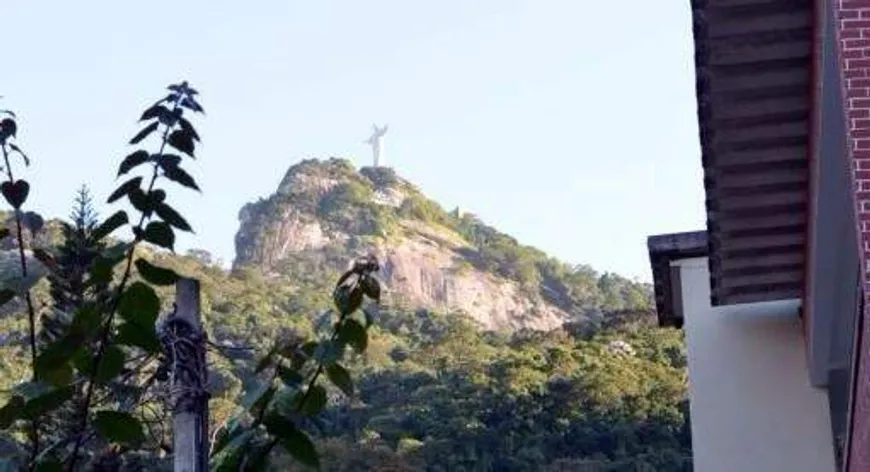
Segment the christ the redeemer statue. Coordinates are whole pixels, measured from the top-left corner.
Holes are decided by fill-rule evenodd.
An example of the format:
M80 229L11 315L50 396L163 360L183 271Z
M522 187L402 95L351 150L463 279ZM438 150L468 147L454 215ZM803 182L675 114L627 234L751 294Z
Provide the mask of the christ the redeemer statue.
M373 133L366 143L372 146L374 167L379 167L384 166L385 162L384 141L384 136L389 126L385 125L381 128L379 128L375 125L373 125Z

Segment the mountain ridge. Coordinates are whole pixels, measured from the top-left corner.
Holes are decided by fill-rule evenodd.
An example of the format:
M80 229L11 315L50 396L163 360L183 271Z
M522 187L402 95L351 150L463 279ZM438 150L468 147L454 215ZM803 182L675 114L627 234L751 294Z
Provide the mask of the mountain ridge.
M382 273L391 303L450 312L455 311L466 313L486 330L521 329L549 330L571 322L599 319L605 311L648 307L651 302L650 286L612 274L599 274L587 266L569 266L536 248L520 244L516 239L488 225L472 214L446 210L389 167L356 167L345 159L333 158L326 160L306 159L290 167L272 195L244 205L239 212L240 227L235 237L236 256L232 268L255 267L273 277L294 277L302 275L289 266L301 263L316 270L339 271L351 258L371 252L383 263Z

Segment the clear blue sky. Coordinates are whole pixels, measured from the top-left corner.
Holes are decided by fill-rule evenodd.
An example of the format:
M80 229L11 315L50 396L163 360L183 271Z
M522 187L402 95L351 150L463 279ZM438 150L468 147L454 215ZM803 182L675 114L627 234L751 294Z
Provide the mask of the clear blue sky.
M17 110L20 122L19 142L36 161L23 175L33 183L29 207L49 216L66 216L76 187L87 182L102 202L110 192L119 159L130 151L124 144L139 129L136 120L145 107L164 94L164 85L185 78L200 90L208 115L198 123L203 142L197 161L187 166L203 187L203 195L177 190L170 197L187 216L198 234L180 239L180 249L202 247L231 262L238 209L246 202L272 193L288 167L302 158L340 156L368 165L371 153L363 143L373 122L389 123L388 159L395 169L449 209L458 204L501 229L564 260L649 280L645 238L650 234L703 228L703 196L695 114L689 0L658 2L631 0L617 2L528 0L442 1L373 0L263 1L66 1L3 0L0 27L4 45L0 75L0 107Z

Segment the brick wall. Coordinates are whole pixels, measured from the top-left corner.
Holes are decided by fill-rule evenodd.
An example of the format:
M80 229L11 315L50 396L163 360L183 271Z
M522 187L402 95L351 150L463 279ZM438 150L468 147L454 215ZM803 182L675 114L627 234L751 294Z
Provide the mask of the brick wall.
M870 0L828 0L833 2L837 20L837 35L844 90L844 106L847 118L849 151L852 159L856 207L861 245L860 251L865 301L870 301L870 215ZM849 471L870 471L870 310L870 303L865 302L861 343L858 347L859 365L856 396L853 400L853 422L848 454Z

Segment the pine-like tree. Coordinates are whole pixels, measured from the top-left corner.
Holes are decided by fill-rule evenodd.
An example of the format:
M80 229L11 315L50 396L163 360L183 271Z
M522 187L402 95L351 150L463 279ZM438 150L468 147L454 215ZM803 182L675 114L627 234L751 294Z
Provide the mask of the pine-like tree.
M55 269L48 277L53 305L53 310L42 318L42 334L45 340L55 339L63 334L76 309L88 300L94 300L108 293L108 287L104 284L86 285L86 279L89 267L105 245L104 241L93 241L92 234L98 223L98 215L94 209L89 189L84 185L77 191L72 211L69 217L70 222L62 222L63 243L57 248Z

